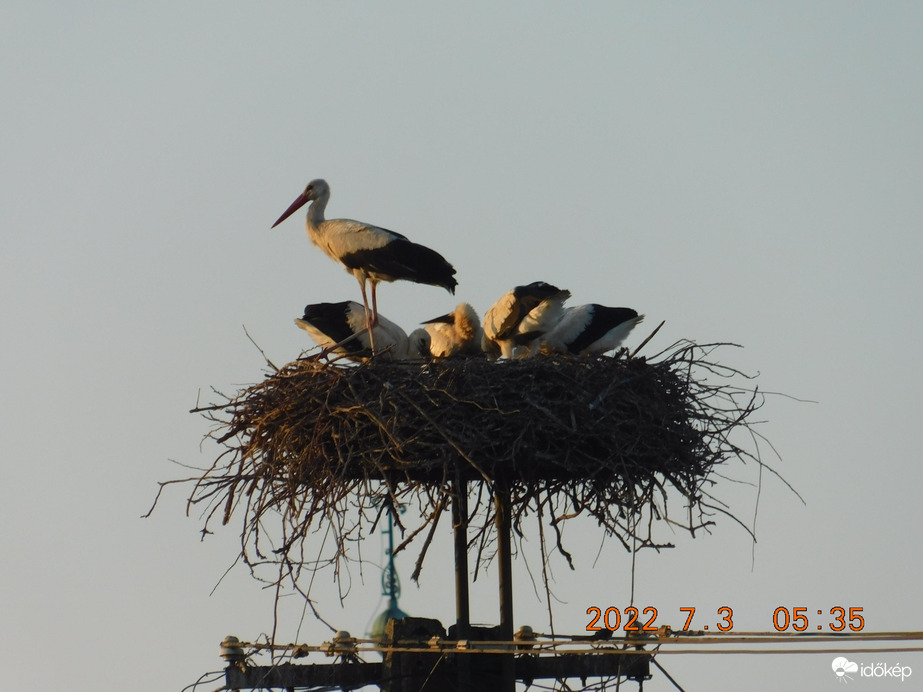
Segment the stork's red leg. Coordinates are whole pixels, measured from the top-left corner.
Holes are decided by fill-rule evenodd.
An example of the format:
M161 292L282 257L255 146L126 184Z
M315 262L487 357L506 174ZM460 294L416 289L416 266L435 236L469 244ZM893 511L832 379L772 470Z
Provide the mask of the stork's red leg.
M371 323L373 327L378 325L379 321L378 317L377 300L377 284L378 282L374 280L370 280L371 285L372 307L372 321Z
M370 309L366 291L365 280L360 279L360 285L365 311L367 331L368 332L370 347L373 355L376 353L373 329L377 321L377 314L373 313ZM372 282L372 290L373 306L375 302L375 284Z

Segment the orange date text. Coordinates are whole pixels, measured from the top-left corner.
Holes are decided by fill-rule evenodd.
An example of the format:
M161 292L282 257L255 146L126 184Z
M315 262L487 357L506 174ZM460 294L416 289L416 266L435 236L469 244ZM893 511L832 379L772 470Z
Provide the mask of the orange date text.
M627 633L636 632L657 632L660 625L657 621L659 613L657 608L648 606L642 609L631 606L620 609L616 607L603 608L591 605L586 612L592 618L586 626L587 631L596 632L606 629L613 631L621 630ZM725 632L731 631L733 627L733 609L727 606L722 606L713 613L709 612L704 624L701 624L701 629L706 631L710 629ZM696 611L696 607L680 607L680 619L684 618L684 623L680 630L691 630Z

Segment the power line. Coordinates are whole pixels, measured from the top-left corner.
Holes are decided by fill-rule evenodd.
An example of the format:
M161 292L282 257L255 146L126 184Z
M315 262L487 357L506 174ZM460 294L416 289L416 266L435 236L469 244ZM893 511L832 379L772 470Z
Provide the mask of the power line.
M757 632L700 635L686 632L670 633L664 636L614 638L600 643L559 635L553 638L538 634L529 640L496 641L448 640L435 637L426 643L414 642L408 647L400 644L384 645L377 640L352 638L347 646L353 654L425 653L444 652L470 655L515 653L536 656L589 653L600 655L635 655L640 651L655 654L777 654L876 652L923 652L923 631L891 631L880 632L832 634ZM304 656L312 652L332 656L341 655L344 650L344 642L326 642L320 645L252 643L241 643L237 646L254 653L266 652ZM909 642L920 642L919 646L904 646ZM775 648L783 644L787 648Z

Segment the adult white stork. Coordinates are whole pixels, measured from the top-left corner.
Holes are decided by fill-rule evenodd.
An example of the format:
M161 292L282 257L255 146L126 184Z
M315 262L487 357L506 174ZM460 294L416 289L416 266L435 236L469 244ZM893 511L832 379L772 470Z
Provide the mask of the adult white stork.
M411 355L419 353L425 357L443 358L458 355L473 355L481 353L482 330L480 320L474 308L466 302L461 302L452 312L423 322L425 326L413 331L409 337Z
M307 213L306 226L309 239L334 260L339 262L359 281L366 313L367 326L371 338L373 328L378 322L376 289L380 281L404 280L443 287L453 294L458 281L454 278L455 270L437 251L412 242L401 234L379 227L348 219L325 219L325 209L330 197L330 187L325 180L317 179L310 182L302 192L272 226L276 227L306 203L311 202ZM366 283L371 284L371 308L366 291Z
M309 333L316 343L325 350L343 355L354 361L363 362L367 360L373 351L366 320L364 306L354 301L310 304L305 307L303 318L295 318L295 324ZM408 337L401 327L384 317L379 316L379 323L373 327L374 337L378 347L377 354L384 358L392 360L403 360L408 358Z
M632 308L603 306L598 304L586 304L566 309L560 321L536 343L541 353L569 353L577 355L600 354L613 350L620 345L636 325L645 319Z
M528 347L533 341L552 328L563 316L563 304L570 296L570 292L544 282L538 281L527 285L515 287L496 302L486 313L483 326L482 349L491 356L496 357L498 349L505 358L512 358L518 347Z

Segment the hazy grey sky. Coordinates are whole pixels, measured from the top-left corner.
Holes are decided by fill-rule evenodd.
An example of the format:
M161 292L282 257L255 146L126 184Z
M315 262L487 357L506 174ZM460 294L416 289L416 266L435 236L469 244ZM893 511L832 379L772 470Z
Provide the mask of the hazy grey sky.
M741 343L724 361L759 375L759 387L819 402L770 398L761 429L783 457L768 460L804 496L807 507L775 480L763 477L755 551L744 531L727 520L697 539L660 528L675 550L638 555L634 602L667 611L734 607L736 631L768 631L776 606L863 607L868 630L920 630L920 368L913 349L921 342L923 153L923 4L909 2L639 3L155 3L6 2L0 13L0 177L3 355L0 575L0 664L7 689L81 687L177 690L221 666L217 645L227 633L251 640L272 627L271 596L237 568L209 595L236 554L235 526L199 542L199 517L184 518L184 490L169 492L152 518L143 520L159 482L185 473L168 461L207 466L217 450L198 446L209 426L187 411L213 387L229 391L262 378L262 361L242 325L276 363L288 362L310 344L292 322L308 302L359 299L355 281L309 244L299 221L268 229L310 178L325 177L333 188L328 214L378 223L439 250L458 268L459 297L482 311L511 286L542 279L572 290L573 301L632 306L665 327L647 349L652 353L680 338ZM816 689L833 684L829 655L660 658L686 690ZM577 632L587 624L587 607L628 604L631 556L608 543L595 565L597 534L577 547L578 573L556 564L556 628ZM456 299L437 288L398 283L380 288L380 312L407 327L453 308ZM419 589L409 583L410 563L401 563L404 611L452 621L451 574L432 561ZM378 573L355 570L348 610L327 598L324 613L340 627L361 633L378 605ZM544 609L519 563L516 623L545 627ZM495 572L477 581L477 621L496 621ZM752 520L755 490L730 483L718 488L740 517ZM921 654L883 654L878 658L923 669ZM283 640L292 638L301 606L291 598ZM308 620L298 636L319 642L328 632ZM644 690L674 689L659 675ZM755 472L736 469L735 477L755 481ZM450 554L448 527L438 549ZM377 560L375 538L365 553Z

